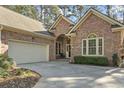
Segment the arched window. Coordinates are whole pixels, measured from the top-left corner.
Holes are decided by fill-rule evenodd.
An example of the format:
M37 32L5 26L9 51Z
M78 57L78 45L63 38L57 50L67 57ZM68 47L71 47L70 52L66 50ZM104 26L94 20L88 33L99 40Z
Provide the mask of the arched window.
M96 34L92 33L88 35L88 38L96 38L98 36Z
M82 54L85 55L99 56L104 55L104 42L103 37L98 37L96 34L92 33L90 34L89 34L87 38L82 40Z

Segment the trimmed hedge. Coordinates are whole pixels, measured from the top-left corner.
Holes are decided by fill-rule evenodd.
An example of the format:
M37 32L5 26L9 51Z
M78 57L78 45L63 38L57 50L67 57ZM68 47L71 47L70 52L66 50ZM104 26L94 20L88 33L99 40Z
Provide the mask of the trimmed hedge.
M93 65L106 66L108 65L108 58L107 57L93 56L75 56L74 59L74 63L77 64L89 64Z

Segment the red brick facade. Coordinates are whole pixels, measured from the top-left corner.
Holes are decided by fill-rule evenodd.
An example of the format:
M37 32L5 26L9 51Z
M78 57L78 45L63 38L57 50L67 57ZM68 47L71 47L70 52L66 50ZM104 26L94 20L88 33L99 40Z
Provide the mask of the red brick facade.
M88 17L85 21L85 22L82 23L76 31L76 37L75 37L71 39L72 49L72 58L77 55L81 55L82 49L82 39L86 39L90 33L94 33L95 34L99 37L103 37L104 39L104 54L110 61L111 63L113 53L119 52L118 51L118 49L121 41L121 37L120 39L121 35L120 32L113 33L111 29L111 24L110 24L102 19L92 14L92 15Z
M70 27L71 24L65 20L63 18L56 26L55 30L52 32L55 34L56 38L61 35L64 34L65 34L69 31Z

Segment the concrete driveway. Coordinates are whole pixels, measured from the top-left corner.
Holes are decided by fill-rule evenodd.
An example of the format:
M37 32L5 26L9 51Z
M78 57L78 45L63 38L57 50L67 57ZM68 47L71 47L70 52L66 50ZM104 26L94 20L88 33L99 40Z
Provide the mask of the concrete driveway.
M121 68L107 67L94 66L82 65L70 64L66 62L49 62L45 63L44 61L44 63L26 64L19 65L19 66L28 68L34 70L38 72L42 75L42 77L38 83L37 83L35 87L38 88L82 88L89 87L87 88L100 87L112 87L110 88L117 87L124 87L124 69Z

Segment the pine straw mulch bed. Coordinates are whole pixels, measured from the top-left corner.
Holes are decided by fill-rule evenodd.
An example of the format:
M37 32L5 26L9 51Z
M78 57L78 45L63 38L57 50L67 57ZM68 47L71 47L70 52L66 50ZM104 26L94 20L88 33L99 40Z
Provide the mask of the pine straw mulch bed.
M19 69L14 69L14 70L9 72L10 75L6 77L2 78L0 78L0 88L30 88L34 87L34 85L38 82L41 77L42 76L38 73L34 71L28 69L22 68L17 68Z

